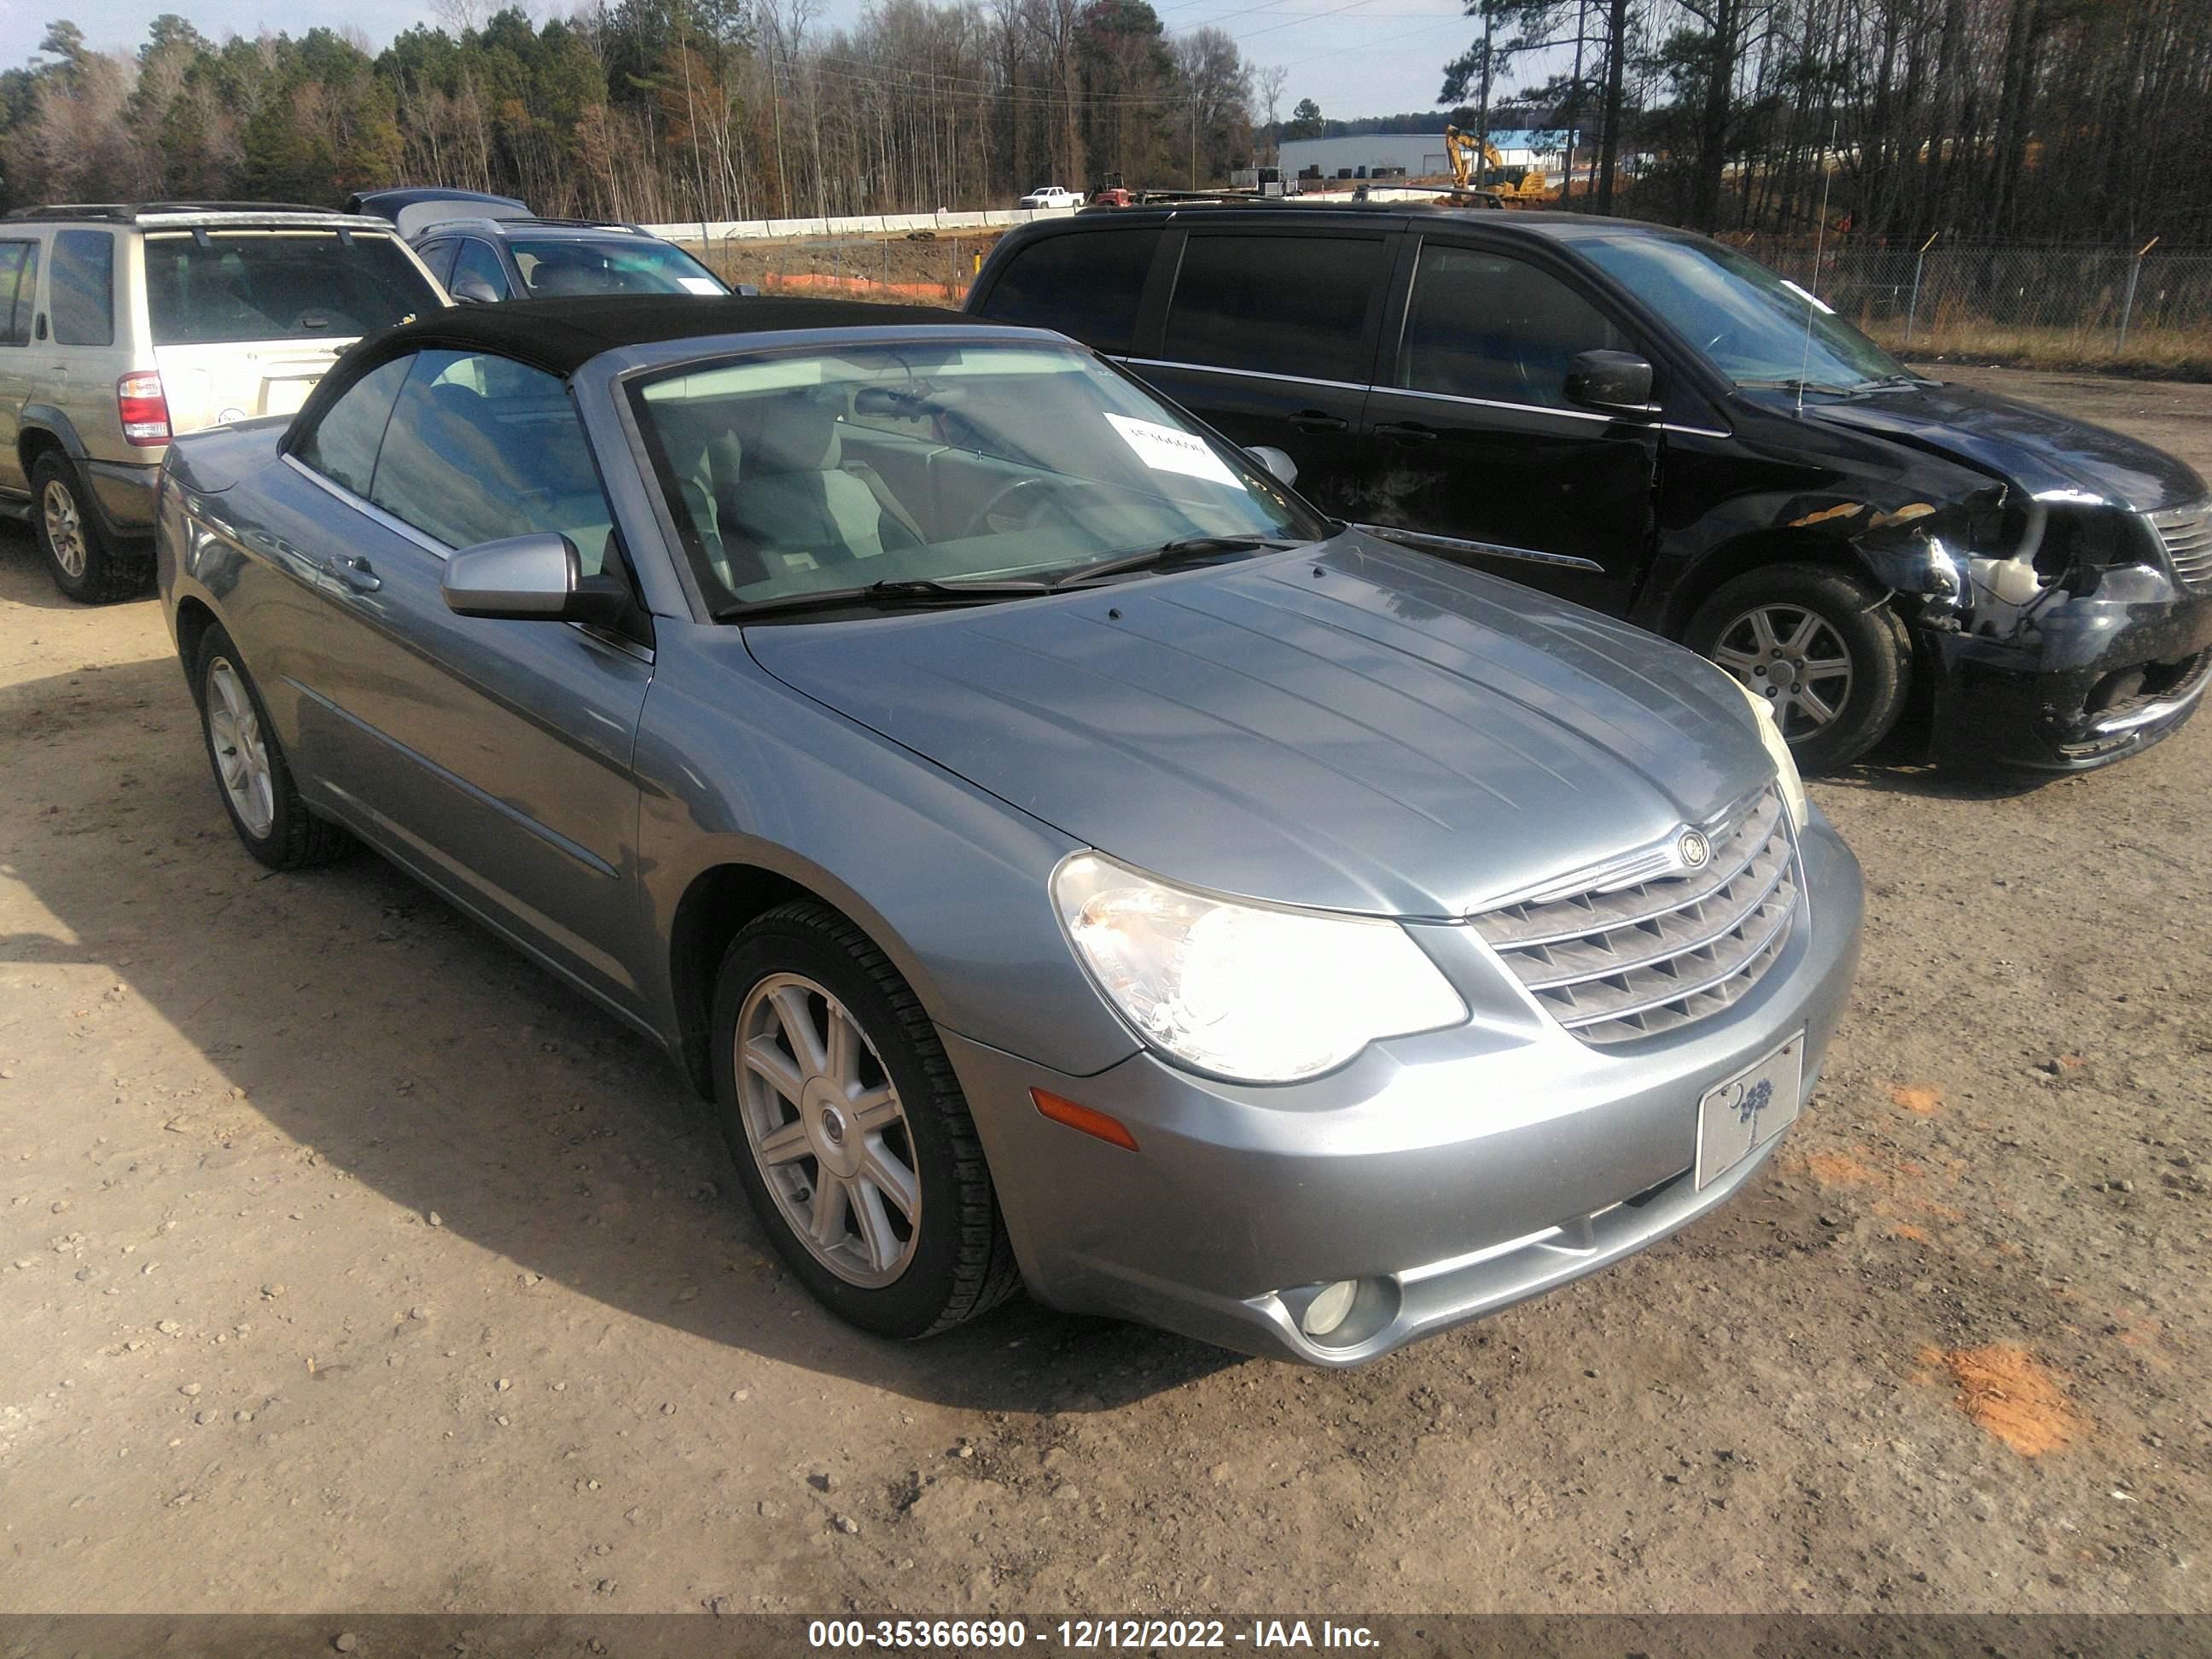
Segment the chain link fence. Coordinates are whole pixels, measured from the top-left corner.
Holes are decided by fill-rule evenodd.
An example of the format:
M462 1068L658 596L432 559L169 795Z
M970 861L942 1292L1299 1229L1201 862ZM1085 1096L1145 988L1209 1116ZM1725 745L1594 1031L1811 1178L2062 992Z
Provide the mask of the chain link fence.
M1802 285L1889 347L1923 355L1984 354L2053 363L2108 364L2212 374L2212 250L2159 246L2066 246L1954 241L1940 236L1921 247L1863 245L1832 238L1820 248L1806 239L1731 239L1738 247Z

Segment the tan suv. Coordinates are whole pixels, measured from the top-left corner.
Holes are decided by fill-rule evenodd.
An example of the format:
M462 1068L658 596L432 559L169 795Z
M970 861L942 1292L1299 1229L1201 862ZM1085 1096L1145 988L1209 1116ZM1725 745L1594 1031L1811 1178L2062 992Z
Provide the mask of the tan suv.
M338 213L268 204L161 202L28 208L0 218L0 513L29 519L58 586L71 598L98 603L141 592L153 571L151 538L159 470L172 434L295 410L341 350L353 340L447 304L443 290L392 228Z

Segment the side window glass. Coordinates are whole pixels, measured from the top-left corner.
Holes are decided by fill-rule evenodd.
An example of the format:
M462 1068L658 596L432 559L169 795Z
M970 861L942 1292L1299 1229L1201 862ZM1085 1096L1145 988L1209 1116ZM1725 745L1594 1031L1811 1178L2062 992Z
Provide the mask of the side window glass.
M375 505L452 549L533 532L561 532L574 542L586 574L602 569L612 520L577 415L560 380L501 356L428 349L416 355L386 428L369 497Z
M18 305L18 289L27 255L36 245L20 242L0 242L0 343L16 345L27 344L31 303L35 295L25 294L20 302L24 321L21 333L12 325Z
M1595 307L1549 273L1519 259L1472 248L1426 244L1421 252L1397 362L1395 384L1411 390L1547 407L1570 407L1564 386L1571 358L1583 350L1632 349L1623 336Z
M418 254L433 276L442 285L448 283L452 276L457 245L452 239L430 242L418 251Z
M356 381L327 409L296 452L301 462L364 500L369 497L379 451L398 392L407 376L413 359L403 357L384 364Z
M41 248L40 243L27 244L23 267L17 291L9 343L15 344L28 344L33 339L33 322L38 308Z
M496 252L487 245L472 238L461 240L458 259L447 285L449 289L453 285L473 278L486 283L502 300L510 297L509 284Z
M1362 384L1369 379L1369 319L1377 308L1387 272L1382 238L1192 235L1186 244L1170 307L1164 354L1170 360Z
M1161 234L1156 230L1064 233L1038 240L1015 258L994 284L984 309L992 320L1054 328L1106 353L1132 352L1143 292Z
M106 346L114 342L113 298L114 236L109 232L65 228L56 234L50 279L50 309L54 340L60 344Z

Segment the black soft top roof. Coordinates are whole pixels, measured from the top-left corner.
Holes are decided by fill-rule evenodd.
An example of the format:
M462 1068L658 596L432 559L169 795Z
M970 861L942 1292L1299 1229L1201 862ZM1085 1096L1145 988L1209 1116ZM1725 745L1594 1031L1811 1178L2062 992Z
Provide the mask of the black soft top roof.
M951 309L851 301L750 296L614 296L541 299L447 307L374 337L362 354L380 361L426 347L500 354L565 377L589 359L617 347L684 338L800 330L935 325L975 325L974 320Z

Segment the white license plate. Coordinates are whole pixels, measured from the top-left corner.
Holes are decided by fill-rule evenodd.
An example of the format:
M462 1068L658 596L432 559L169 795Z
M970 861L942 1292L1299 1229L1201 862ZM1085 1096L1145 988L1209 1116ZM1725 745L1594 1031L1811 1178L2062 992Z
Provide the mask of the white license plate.
M295 377L265 380L263 414L269 415L295 413L303 404L319 377Z
M1802 1031L1753 1066L1707 1091L1699 1102L1695 1186L1702 1190L1792 1123L1801 1109L1805 1037Z

